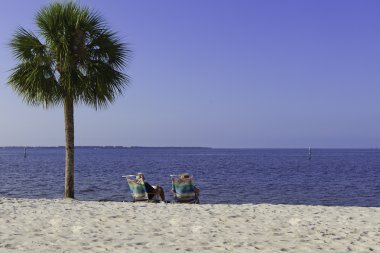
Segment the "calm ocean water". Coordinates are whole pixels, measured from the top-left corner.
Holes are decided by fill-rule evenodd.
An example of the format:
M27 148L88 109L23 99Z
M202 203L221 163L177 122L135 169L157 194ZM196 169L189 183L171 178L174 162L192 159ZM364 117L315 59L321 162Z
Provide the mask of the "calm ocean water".
M167 199L171 200L170 191L170 174L188 172L194 175L196 184L201 190L201 203L255 203L360 206L380 206L380 150L376 149L317 149L313 150L312 160L308 160L308 150L304 149L214 149L192 148L144 148L76 147L75 176L75 190L76 198L82 200L114 200L118 201L131 200L127 183L120 176L143 171L149 183L163 186ZM27 158L24 158L24 148L0 148L0 197L45 198L62 198L64 189L64 148L27 148Z

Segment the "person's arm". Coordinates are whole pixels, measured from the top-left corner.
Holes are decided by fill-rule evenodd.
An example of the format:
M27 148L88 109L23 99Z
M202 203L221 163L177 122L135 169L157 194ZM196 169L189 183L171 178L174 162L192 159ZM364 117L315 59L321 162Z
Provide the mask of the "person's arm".
M194 191L198 196L200 193L199 187L198 189L195 185L194 187Z

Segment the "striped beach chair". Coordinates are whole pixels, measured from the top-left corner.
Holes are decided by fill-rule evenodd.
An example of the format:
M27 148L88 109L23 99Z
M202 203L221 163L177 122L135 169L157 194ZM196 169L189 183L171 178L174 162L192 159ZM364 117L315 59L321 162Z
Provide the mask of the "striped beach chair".
M193 178L191 175L187 175L185 178L180 175L169 175L171 176L172 184L172 191L174 199L174 202L179 203L192 203L199 204L199 198L197 194L196 193L196 188L194 183Z
M139 201L147 201L149 200L147 191L146 190L144 183L144 181L136 179L136 175L126 175L128 176L123 176L121 177L125 178L129 186L130 191L134 202Z

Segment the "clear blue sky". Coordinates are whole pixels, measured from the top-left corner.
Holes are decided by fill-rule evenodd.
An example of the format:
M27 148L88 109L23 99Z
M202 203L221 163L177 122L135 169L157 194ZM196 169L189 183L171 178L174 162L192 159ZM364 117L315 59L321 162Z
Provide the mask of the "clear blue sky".
M246 148L283 147L371 148L380 146L380 1L374 0L353 1L349 0L251 0L139 1L114 0L110 1L80 1L101 13L108 23L133 50L132 60L126 73L133 79L124 95L106 110L98 111L82 106L77 107L75 113L75 145L197 146ZM6 83L10 70L15 64L7 44L18 25L35 31L34 16L39 9L51 1L3 0L0 12L0 146L18 145L39 146L64 145L64 125L62 108L45 110L40 107L30 107L21 100Z

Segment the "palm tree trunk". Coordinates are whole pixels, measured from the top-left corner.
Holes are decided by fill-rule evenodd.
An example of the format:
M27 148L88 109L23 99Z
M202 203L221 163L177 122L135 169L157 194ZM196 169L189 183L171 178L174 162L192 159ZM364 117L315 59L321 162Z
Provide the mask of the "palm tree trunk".
M65 189L64 198L74 198L74 111L73 100L69 98L65 98L64 105L65 130L66 147L65 149L66 153L65 180Z

